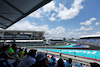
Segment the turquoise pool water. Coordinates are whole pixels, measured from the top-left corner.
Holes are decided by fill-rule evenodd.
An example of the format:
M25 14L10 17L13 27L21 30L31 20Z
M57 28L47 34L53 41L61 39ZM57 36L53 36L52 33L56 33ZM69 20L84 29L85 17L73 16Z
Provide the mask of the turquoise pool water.
M67 49L43 49L45 48L39 50L46 50L50 51L59 52L61 53L73 55L85 57L96 59L100 59L100 51L92 50L79 50ZM76 44L72 44L68 46L55 46L58 47L71 47Z

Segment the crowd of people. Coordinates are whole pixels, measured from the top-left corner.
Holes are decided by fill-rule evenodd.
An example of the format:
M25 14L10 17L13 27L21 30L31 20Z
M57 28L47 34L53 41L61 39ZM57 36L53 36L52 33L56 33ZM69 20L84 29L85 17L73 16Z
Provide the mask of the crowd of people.
M81 64L83 63L78 63L74 62L74 65L72 59L71 58L67 59L67 60L61 57L61 54L58 56L45 53L39 52L35 49L28 50L30 51L28 53L27 48L18 47L20 48L16 47L16 44L9 45L5 45L3 44L1 45L0 46L0 67L89 67L89 65ZM91 67L100 67L100 65L96 63L91 63ZM15 60L12 62L11 64L11 60ZM10 61L8 60L11 59Z
M100 39L80 39L76 42L81 43L94 45L95 44L96 45L100 45Z

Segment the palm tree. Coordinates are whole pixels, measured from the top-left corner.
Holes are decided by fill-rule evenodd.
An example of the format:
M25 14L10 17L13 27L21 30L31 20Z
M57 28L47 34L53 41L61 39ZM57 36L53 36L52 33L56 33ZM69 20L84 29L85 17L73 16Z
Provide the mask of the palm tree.
M65 45L66 40L65 36L63 39Z

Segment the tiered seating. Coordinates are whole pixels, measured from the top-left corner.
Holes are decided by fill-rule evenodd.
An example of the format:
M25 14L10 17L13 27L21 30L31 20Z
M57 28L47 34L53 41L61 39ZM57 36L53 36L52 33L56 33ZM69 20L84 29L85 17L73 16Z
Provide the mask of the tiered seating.
M100 45L100 39L80 39L76 42L81 43L93 45Z

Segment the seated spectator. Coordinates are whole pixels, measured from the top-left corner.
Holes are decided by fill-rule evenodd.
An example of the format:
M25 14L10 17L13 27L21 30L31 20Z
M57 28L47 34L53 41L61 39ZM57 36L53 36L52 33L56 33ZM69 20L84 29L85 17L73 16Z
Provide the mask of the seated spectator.
M100 67L100 64L93 62L95 63L90 63L91 67Z
M25 48L25 50L24 53L25 51L24 55L27 55L27 48Z
M53 66L55 67L64 67L64 63L62 59L60 58L58 61L58 63Z
M60 56L57 56L56 59L56 64L58 60L59 60Z
M14 53L14 49L13 51L12 46L11 48L9 44L9 50L6 52L13 53Z
M9 49L10 45L5 45L7 46L2 46L1 53L1 58L5 60L2 62L5 62L4 66L5 65L7 67L12 67L12 64L9 64L11 63L7 60L10 59L15 59L13 60L20 59L18 57L14 57L10 56L8 52L7 52ZM13 63L14 63L14 62L13 61Z
M76 62L76 63L73 64L78 67L82 67L79 63Z
M21 60L17 66L18 67L29 67L36 62L36 61L35 57L36 53L37 50L30 50L28 56L27 56Z
M11 45L13 46L11 46L15 53L17 49L15 42L14 44Z
M51 67L52 66L54 66L56 62L56 58L54 58L53 54L52 57L49 59Z
M36 63L30 67L50 67L47 63L47 58L45 54L41 52L41 53L38 54L36 58Z
M6 52L10 53L8 54L12 56L13 54L13 56L17 54L16 53L17 48L15 44L12 44L12 46L9 45L9 50Z
M10 56L8 52L8 51L10 47L10 45L5 45L7 46L3 46L2 49L2 54L1 52L2 58L7 59L18 59L18 58Z
M24 57L24 53L25 53L22 48L20 51L20 57L23 58Z
M65 63L65 67L71 67L72 59L70 58L69 57L68 62Z
M83 67L87 67L84 63L83 66Z
M80 67L83 67L82 64L83 63L80 63Z
M64 61L65 64L67 60L66 59L62 60Z

